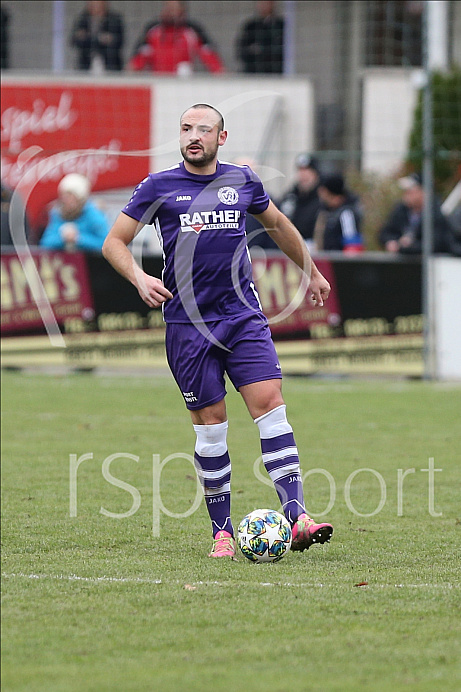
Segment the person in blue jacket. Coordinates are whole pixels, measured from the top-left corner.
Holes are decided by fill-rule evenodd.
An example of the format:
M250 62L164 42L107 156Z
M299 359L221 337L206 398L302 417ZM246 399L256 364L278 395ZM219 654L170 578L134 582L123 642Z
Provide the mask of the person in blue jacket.
M65 176L60 182L58 188L58 204L51 210L49 222L39 243L42 248L60 250L76 250L100 252L104 241L109 231L109 223L104 213L89 199L90 191L90 181L84 176L76 173L72 173Z

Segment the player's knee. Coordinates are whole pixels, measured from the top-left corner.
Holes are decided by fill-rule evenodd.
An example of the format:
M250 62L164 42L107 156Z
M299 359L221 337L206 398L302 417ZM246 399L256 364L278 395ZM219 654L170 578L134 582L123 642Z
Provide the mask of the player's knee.
M223 423L227 420L227 415L226 408L223 402L217 402L219 403L197 410L190 410L191 418L194 425L215 425Z
M193 415L192 420L194 425L207 425L207 426L220 424L225 422L228 418L213 414L208 413L206 414Z
M269 412L275 409L285 405L285 403L282 396L280 395L278 396L274 396L270 398L267 402L264 413L265 412Z
M253 405L251 413L253 418L255 419L262 416L267 414L276 409L285 405L283 398L280 393L276 394L275 393L271 396L268 396L258 402L257 405Z

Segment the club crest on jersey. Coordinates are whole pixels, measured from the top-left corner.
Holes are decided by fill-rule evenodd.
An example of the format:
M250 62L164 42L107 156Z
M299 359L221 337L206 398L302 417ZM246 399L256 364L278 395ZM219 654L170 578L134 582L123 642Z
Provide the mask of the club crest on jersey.
M233 187L226 186L219 189L217 194L220 201L224 204L229 205L234 205L238 203L239 197L238 193Z
M182 232L194 232L198 234L203 230L238 229L239 227L240 210L237 209L233 210L227 210L198 211L190 213L179 214L180 227Z

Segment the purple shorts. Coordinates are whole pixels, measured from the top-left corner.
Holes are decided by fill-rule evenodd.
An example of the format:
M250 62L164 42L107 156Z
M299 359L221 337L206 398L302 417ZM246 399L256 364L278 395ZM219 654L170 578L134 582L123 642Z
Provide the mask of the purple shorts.
M261 314L241 316L197 325L189 323L166 323L166 348L168 363L175 379L183 395L187 408L191 410L198 410L222 400L226 394L224 375L226 373L236 389L244 385L264 380L281 379L281 369L266 318Z

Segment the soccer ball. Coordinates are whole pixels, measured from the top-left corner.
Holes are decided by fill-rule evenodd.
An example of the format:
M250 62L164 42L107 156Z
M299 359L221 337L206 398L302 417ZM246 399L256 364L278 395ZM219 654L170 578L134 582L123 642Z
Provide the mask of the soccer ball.
M237 541L243 555L251 561L256 563L275 562L281 559L290 549L292 538L292 531L289 523L283 515L276 511L268 509L258 509L249 513L241 522L238 528Z

